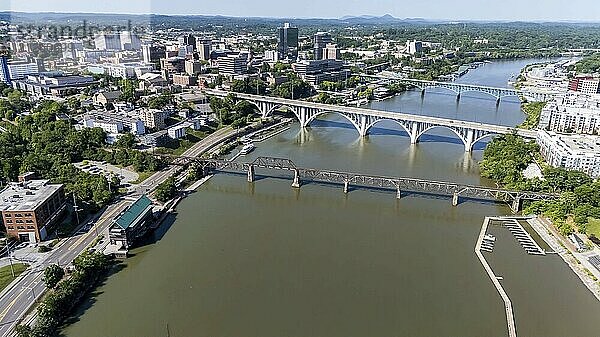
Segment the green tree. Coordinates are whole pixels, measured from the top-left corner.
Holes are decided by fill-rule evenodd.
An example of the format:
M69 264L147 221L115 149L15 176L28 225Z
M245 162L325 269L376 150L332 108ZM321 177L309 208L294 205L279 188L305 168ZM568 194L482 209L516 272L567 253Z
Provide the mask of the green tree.
M43 279L45 283L48 288L53 289L64 276L65 274L64 269L55 264L53 264L45 268L44 274L44 278Z
M169 178L157 186L154 194L157 199L162 202L166 202L176 196L177 190L175 183L175 179L173 177L169 177Z

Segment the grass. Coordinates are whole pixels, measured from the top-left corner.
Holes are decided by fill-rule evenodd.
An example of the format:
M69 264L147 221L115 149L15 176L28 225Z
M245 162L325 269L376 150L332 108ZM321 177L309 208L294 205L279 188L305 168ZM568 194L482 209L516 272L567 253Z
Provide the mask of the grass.
M590 218L586 227L586 234L588 235L592 235L592 234L598 238L600 238L600 219L596 219Z
M0 291L4 290L12 281L27 269L28 265L21 263L14 263L13 266L15 274L15 277L12 276L11 269L10 265L0 268Z
M145 171L143 172L138 172L139 177L138 178L137 180L131 182L131 184L140 184L156 172L150 171Z

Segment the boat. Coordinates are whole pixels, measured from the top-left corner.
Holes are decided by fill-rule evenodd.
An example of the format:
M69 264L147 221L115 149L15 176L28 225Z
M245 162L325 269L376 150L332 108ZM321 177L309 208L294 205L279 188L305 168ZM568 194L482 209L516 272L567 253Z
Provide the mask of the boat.
M248 143L243 146L240 152L241 155L245 155L251 152L255 149L255 145L252 143Z
M495 237L489 234L486 234L484 237L485 240L488 240L493 242L497 239Z

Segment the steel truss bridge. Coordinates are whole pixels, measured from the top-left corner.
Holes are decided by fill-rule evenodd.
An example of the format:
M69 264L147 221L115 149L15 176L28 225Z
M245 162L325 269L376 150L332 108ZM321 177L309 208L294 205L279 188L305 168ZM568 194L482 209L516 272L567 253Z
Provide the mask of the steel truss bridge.
M270 157L259 157L251 162L239 162L217 159L206 159L186 157L181 157L180 165L184 159L187 163L194 163L200 167L206 175L212 172L223 172L246 173L248 182L254 182L256 169L261 169L274 172L284 172L293 175L292 187L299 188L303 180L343 185L343 193L348 193L350 186L396 190L396 198L400 199L403 192L413 192L433 195L448 196L452 198L452 204L456 207L459 203L459 197L468 200L484 200L508 203L513 212L517 213L521 209L523 200L548 200L557 198L557 195L531 192L517 191L473 185L406 177L390 177L321 169L297 167L290 159Z
M535 139L536 131L527 130L504 126L426 116L376 110L354 107L332 105L280 98L207 89L205 94L221 97L233 95L235 99L248 101L257 107L263 118L267 117L280 107L284 107L292 111L300 123L302 128L308 127L312 121L321 115L329 113L336 113L348 120L355 128L361 136L366 136L371 128L382 121L392 121L399 125L409 135L411 144L417 143L422 135L434 128L444 128L454 132L463 143L467 152L471 152L475 143L485 138L498 135L514 133L526 138Z
M526 95L538 101L545 101L550 97L546 94L520 90L509 88L494 87L459 83L453 82L433 81L405 78L398 75L385 73L383 76L382 74L374 75L360 74L359 77L377 79L387 82L399 82L419 89L423 95L427 89L442 88L454 92L457 96L457 100L461 98L461 94L469 92L478 92L490 95L496 99L498 105L503 97L518 96Z
M383 75L379 74L380 75L360 75L360 77L369 78L373 78L382 80L399 82L419 89L424 93L426 89L439 88L448 89L456 94L459 99L462 93L471 92L479 92L487 94L495 98L499 102L504 97L521 95L521 91L515 89L484 86L451 82L431 81L405 78L391 74L387 74Z

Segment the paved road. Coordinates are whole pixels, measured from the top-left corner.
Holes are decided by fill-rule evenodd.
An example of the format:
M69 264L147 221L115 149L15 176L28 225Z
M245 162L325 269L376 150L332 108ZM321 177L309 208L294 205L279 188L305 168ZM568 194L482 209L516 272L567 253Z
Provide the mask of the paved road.
M35 301L46 289L42 277L44 269L50 264L69 265L96 237L96 233L101 233L106 230L115 216L130 204L131 200L120 199L108 206L98 219L95 224L88 232L65 239L43 260L35 263L25 272L17 282L10 285L0 299L0 336L8 336L20 318L24 316ZM198 156L211 149L237 132L228 127L216 131L197 143L185 152L182 156L193 157ZM154 190L158 185L176 172L178 166L170 166L156 173L150 177L138 188L133 191L130 196L134 198L144 193Z

